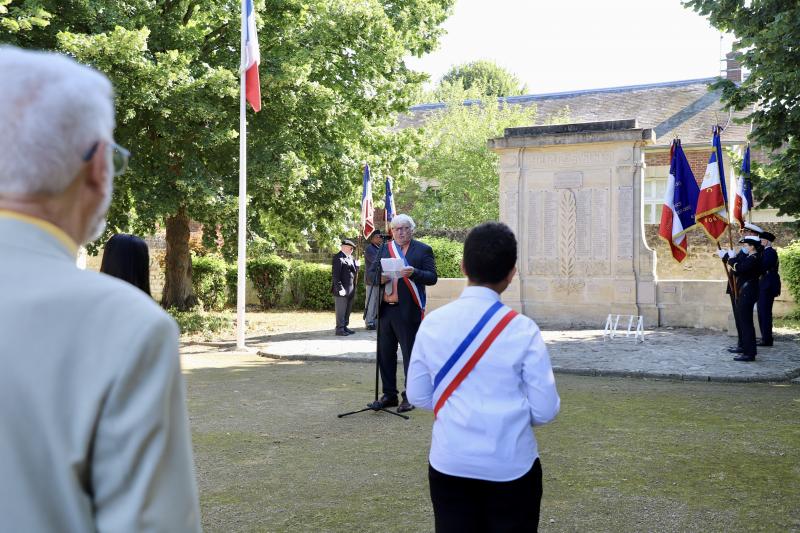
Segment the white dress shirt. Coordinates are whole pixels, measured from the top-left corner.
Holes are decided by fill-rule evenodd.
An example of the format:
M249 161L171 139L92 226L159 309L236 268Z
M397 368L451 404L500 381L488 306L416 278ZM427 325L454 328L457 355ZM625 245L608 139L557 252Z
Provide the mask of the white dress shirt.
M537 325L528 317L517 315L498 336L473 369L442 406L434 423L429 461L437 471L455 476L495 481L515 480L529 471L538 455L537 443L531 426L544 424L552 420L559 411L560 402L548 353ZM434 311L425 317L417 334L409 366L407 392L409 401L420 408L431 409L448 384L494 327L510 309L505 306L492 316L435 390L434 381L436 375L488 309L499 300L499 294L487 287L471 286L464 289L459 299Z

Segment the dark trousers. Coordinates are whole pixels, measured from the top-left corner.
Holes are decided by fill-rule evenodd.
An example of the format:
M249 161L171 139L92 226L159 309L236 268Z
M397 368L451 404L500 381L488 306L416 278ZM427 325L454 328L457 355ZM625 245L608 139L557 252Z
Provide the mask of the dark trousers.
M751 281L746 283L739 288L739 293L736 302L736 312L740 324L743 355L748 356L756 356L756 341L755 328L753 320L753 308L758 299L758 287L757 283Z
M378 309L379 298L381 294L380 285L366 285L366 289L364 319L366 326L374 325L376 320Z
M421 313L418 320L409 320L401 310L399 305L390 305L382 303L380 307L380 312L378 328L378 339L379 361L378 361L384 394L391 397L398 394L396 374L397 370L397 350L399 345L402 353L404 373L406 377L414 341L421 322Z
M354 292L346 296L334 296L335 304L336 326L336 332L343 332L345 328L349 325L349 319L352 309L355 292Z
M768 292L762 289L759 294L757 305L758 317L761 335L762 343L769 345L773 343L772 320L772 312L774 300L774 296L770 296ZM769 290L771 293L771 288Z
M429 465L429 477L430 493L434 511L436 533L517 533L537 531L542 493L542 470L538 457L532 467L527 473L518 479L506 482L497 482L452 476L439 472Z
M736 307L736 302L732 294L731 296L731 301L733 309L733 313L734 317L737 334L737 345L739 348L743 348L742 341L742 333L740 321L739 314Z

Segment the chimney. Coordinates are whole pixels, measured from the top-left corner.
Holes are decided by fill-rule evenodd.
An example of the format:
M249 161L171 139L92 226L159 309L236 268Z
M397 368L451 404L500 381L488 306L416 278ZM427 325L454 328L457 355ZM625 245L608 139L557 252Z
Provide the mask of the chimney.
M742 66L739 60L741 53L736 51L730 51L726 56L726 63L725 78L736 83L742 83Z

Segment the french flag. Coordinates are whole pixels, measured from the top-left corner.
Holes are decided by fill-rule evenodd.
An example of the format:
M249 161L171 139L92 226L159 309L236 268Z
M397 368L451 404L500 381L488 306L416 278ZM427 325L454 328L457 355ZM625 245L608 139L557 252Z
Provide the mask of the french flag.
M391 229L391 223L396 213L392 187L391 178L387 177L385 184L385 218L386 232L390 235L392 234Z
M260 84L258 68L260 61L260 55L256 30L255 13L252 0L243 0L245 3L246 21L245 28L245 63L244 65L246 85L246 98L256 113L261 110L261 101Z
M752 193L752 187L750 177L750 146L748 145L745 152L741 168L741 175L737 181L737 189L734 204L733 216L738 222L740 227L744 229L745 217L753 206Z
M373 216L374 212L372 198L372 186L369 166L365 165L363 176L363 188L361 206L361 224L362 232L365 238L368 238L375 228Z
M680 263L684 261L688 254L688 241L686 232L695 225L695 213L698 196L700 192L687 159L681 147L679 140L674 140L671 150L671 164L661 217L659 236L669 244L673 258Z
M702 183L700 187L701 191L698 200L696 218L709 236L716 242L721 238L728 225L728 218L726 200L727 196L722 158L722 154L719 129L716 125L713 129L712 148L713 148Z

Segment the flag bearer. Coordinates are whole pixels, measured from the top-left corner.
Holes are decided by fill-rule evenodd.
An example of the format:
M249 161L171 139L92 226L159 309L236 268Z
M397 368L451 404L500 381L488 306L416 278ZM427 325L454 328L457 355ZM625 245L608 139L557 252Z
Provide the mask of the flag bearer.
M753 308L758 301L759 289L759 279L761 272L761 253L763 249L759 236L746 236L738 242L743 245L744 252L728 259L729 264L736 279L737 292L736 297L736 313L741 333L742 353L734 357L734 361L755 361L756 349L755 329L753 321Z
M766 347L773 346L772 321L772 311L774 299L781 294L781 282L779 274L779 261L777 253L772 246L776 236L769 232L765 231L760 234L761 243L764 247L761 264L761 277L759 281L759 294L757 307L759 323L761 334L761 342L757 345Z

